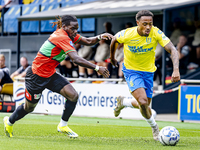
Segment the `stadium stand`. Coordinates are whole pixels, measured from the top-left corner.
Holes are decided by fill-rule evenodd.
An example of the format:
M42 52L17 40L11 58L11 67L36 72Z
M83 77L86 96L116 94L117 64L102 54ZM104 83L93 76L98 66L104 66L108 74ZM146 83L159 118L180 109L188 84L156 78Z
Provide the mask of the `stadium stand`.
M68 7L73 5L77 5L82 3L82 0L66 0L61 2L63 8L64 7Z
M36 13L40 11L48 11L49 10L55 9L61 6L64 7L68 7L70 6L88 2L95 1L96 0L64 0L66 1L58 0L23 0L23 3L27 5L20 5L19 5L11 7L8 12L5 13L4 18L4 32L7 33L17 33L17 27L18 29L17 22L17 17L19 17L21 13L20 10L21 9L20 7L22 6L22 15L24 15ZM39 32L39 21L26 21L22 22L22 33L35 33ZM94 18L87 18L82 20L82 24L83 32L89 32L94 31ZM52 28L50 22L52 22L55 20L50 20L46 21L41 21L41 32L51 32L55 30L55 28ZM81 23L81 21L79 18L79 23ZM40 4L41 6L41 10L40 9ZM87 25L89 24L90 26Z
M53 29L52 26L51 22L55 22L55 20L48 20L46 21L41 21L41 32L51 32L55 30L56 30L56 25ZM49 3L41 4L41 11L47 11L59 8L60 6L60 5L58 2L57 4L55 0L53 1L54 0L50 1L52 3Z
M96 1L98 0L82 0L82 3L86 3Z
M28 33L26 32L30 33L33 32L31 33L38 32L39 30L39 21L25 21L23 22L22 23L22 33ZM37 4L32 4L30 5L23 5L22 8L22 15L32 14L35 13L39 12L39 5Z
M29 4L31 3L31 0L23 0L23 4L26 4L24 5Z
M12 33L15 32L16 34L18 27L18 23L17 18L18 16L19 18L20 14L21 5L16 5L9 8L9 10L5 13L4 18L4 32L8 33Z
M40 4L46 1L42 0L35 0L31 3L34 4Z
M63 0L65 1L59 0L23 0L23 3L27 5L17 5L12 7L5 13L4 18L4 33L17 33L18 26L17 17L21 15L26 15L36 13L42 11L47 11L59 8L60 7L67 7L84 3L90 2L96 0ZM39 21L23 21L22 24L22 33L38 33L39 31ZM82 26L83 32L93 32L94 30L94 25L95 19L93 18L86 18L82 19L78 19L79 24ZM41 21L41 24L40 29L41 33L51 32L55 30L55 26L54 28L52 28L50 23L56 20L48 20L46 21ZM21 9L20 7L22 7L22 11ZM80 31L80 30L81 29L77 30Z
M95 23L95 18L83 18L82 21L82 26L81 24L82 28L82 31L85 32L93 32L95 29L95 25L94 27Z

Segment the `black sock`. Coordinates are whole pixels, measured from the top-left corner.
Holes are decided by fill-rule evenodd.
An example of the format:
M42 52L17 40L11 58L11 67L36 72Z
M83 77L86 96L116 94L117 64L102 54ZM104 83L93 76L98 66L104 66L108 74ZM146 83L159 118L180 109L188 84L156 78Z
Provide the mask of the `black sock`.
M92 78L93 76L93 74L88 74L88 78Z
M9 122L13 124L16 123L14 122L22 118L26 115L29 114L24 110L24 106L23 108L24 104L23 104L19 106L18 107L9 118Z
M76 106L77 102L73 102L69 100L68 99L65 103L65 107L63 111L62 118L62 120L67 121L68 121L74 110Z
M79 78L84 78L84 74L82 75L83 74L79 75Z
M103 78L103 75L98 75L98 78Z

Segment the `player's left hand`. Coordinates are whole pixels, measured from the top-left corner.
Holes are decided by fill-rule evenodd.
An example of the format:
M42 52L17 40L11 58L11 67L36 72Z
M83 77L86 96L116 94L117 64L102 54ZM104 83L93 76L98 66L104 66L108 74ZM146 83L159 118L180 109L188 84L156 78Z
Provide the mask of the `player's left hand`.
M111 59L110 57L110 61L113 66L118 67L118 65L116 64L118 64L116 59Z
M102 74L104 78L108 78L110 75L110 74L107 68L106 67L98 66L100 67L98 71L99 74L100 72L101 76Z
M113 37L114 36L108 33L104 33L100 35L101 37L101 39L110 40L112 40Z
M180 79L180 74L178 69L176 70L174 70L172 74L171 81L174 82L178 82Z

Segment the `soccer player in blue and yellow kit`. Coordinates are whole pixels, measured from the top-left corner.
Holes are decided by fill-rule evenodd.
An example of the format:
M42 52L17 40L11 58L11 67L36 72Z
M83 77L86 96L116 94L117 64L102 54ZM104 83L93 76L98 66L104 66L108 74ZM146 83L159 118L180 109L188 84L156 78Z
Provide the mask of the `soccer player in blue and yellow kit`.
M136 14L136 18L137 26L123 30L117 33L113 38L111 42L110 51L111 63L115 66L118 64L114 57L115 55L115 43L124 43L124 62L122 70L127 83L128 83L129 89L132 95L135 99L133 100L127 99L121 96L117 97L117 106L114 111L115 117L119 115L121 110L126 106L130 107L139 108L142 115L150 125L152 129L153 135L154 140L158 140L159 130L158 126L155 121L150 108L149 105L151 103L153 91L153 79L154 73L156 69L155 62L155 50L158 43L163 47L164 47L166 51L170 53L172 58L173 64L172 82L177 82L180 80L179 65L179 57L178 53L176 49L168 37L166 37L164 33L156 27L153 26L153 13L147 10L141 10Z

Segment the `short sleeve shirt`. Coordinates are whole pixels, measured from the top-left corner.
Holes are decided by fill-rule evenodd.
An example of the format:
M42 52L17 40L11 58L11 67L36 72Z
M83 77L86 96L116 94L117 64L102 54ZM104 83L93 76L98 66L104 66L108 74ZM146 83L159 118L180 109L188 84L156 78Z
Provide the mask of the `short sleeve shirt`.
M127 69L129 69L138 71L155 72L156 68L155 63L155 53L156 47L158 43L163 47L169 43L170 41L168 37L166 37L164 33L156 27L153 26L148 37L144 36L140 36L137 31L137 26L135 27L129 28L125 30L123 30L119 32L115 35L119 43L124 43L124 64Z
M68 53L76 51L74 47L73 48L73 43L75 44L80 41L81 37L78 33L72 42L68 35L63 29L58 29L52 34L51 34L49 38L44 43L41 47L36 57L33 62L32 67L32 69L33 73L39 75L39 76L47 78L51 76L57 71L55 69L59 64L62 60L63 61Z

